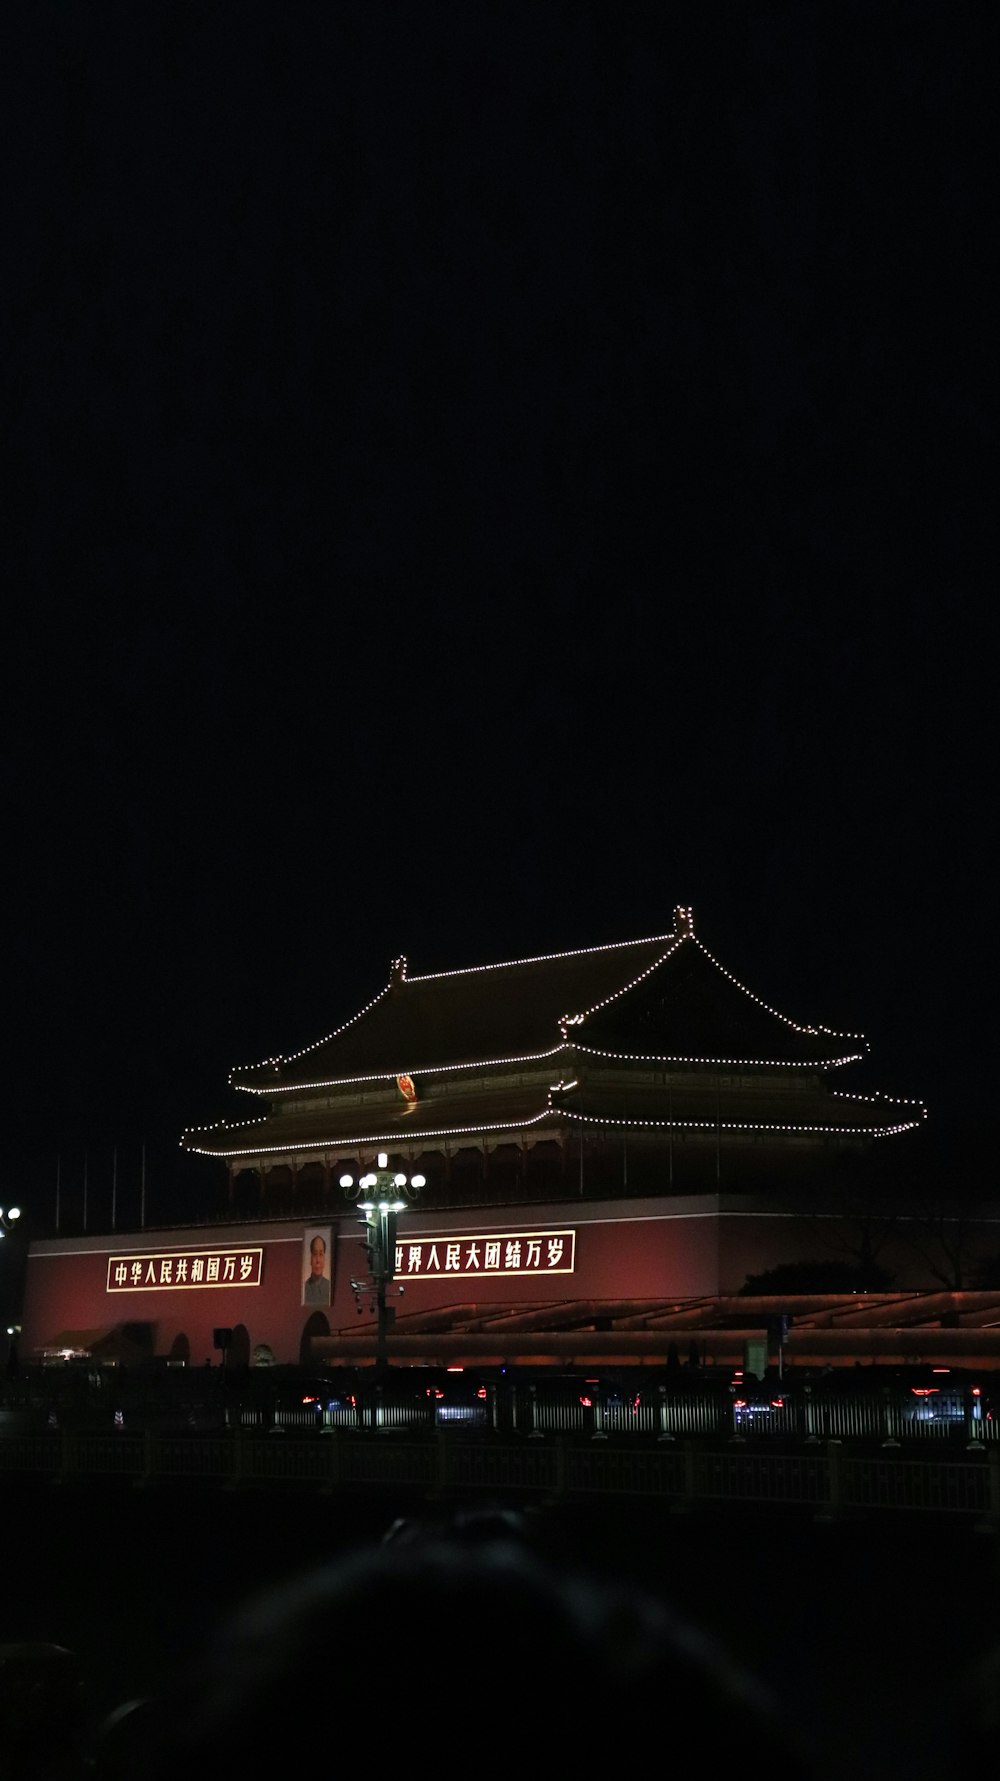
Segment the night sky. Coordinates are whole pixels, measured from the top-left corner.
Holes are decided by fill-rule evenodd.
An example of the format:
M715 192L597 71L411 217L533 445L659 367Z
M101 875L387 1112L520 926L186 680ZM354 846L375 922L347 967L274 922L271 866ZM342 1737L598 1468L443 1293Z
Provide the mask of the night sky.
M757 995L793 1019L867 1034L872 1056L851 1086L925 1100L934 1167L994 1189L995 830L993 414L983 390L992 355L986 5L945 3L532 4L86 4L30 0L0 21L3 491L4 1133L0 1199L20 1198L40 1235L52 1226L57 1163L65 1214L87 1174L92 1226L107 1229L114 1168L119 1224L136 1220L143 1145L149 1220L187 1216L218 1175L178 1151L183 1128L255 1111L226 1087L230 1068L315 1042L380 990L400 952L414 974L666 933L683 902L710 951Z

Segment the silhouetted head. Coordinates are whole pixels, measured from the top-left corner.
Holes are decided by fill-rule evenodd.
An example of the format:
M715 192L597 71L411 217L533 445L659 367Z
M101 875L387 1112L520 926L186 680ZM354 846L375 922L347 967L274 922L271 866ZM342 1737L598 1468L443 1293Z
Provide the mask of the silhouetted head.
M709 1638L649 1594L549 1563L522 1538L517 1518L495 1511L432 1525L396 1522L382 1541L320 1566L251 1600L216 1632L181 1684L166 1697L157 1748L160 1770L188 1781L242 1781L261 1772L261 1751L273 1751L277 1774L315 1737L337 1765L356 1764L359 1775L417 1746L439 1776L509 1772L520 1751L565 1770L592 1763L596 1737L608 1728L623 1748L664 1750L694 1741L706 1772L756 1759L781 1765L782 1781L797 1781L812 1773L763 1688Z

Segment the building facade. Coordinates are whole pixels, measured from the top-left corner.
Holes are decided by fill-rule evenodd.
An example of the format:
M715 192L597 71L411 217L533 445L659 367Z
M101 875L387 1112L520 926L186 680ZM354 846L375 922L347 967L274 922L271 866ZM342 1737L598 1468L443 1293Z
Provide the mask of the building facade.
M184 1133L183 1145L226 1165L234 1211L269 1214L338 1204L340 1177L365 1171L383 1151L393 1167L425 1178L421 1203L437 1210L699 1193L793 1190L825 1167L920 1126L923 1104L850 1092L850 1070L869 1049L862 1036L797 1024L766 1005L713 958L697 938L690 909L677 908L670 932L645 940L426 976L410 976L404 959L395 960L385 987L351 1018L306 1050L232 1072L230 1085L253 1099L254 1116Z
M925 1118L923 1103L851 1092L850 1071L868 1051L865 1039L791 1021L738 982L698 941L690 909L677 908L670 931L641 941L415 977L400 958L373 999L313 1046L232 1072L231 1084L252 1099L254 1116L183 1133L185 1149L217 1160L229 1181L229 1216L214 1227L35 1242L29 1257L23 1340L25 1356L60 1351L74 1334L97 1344L117 1329L158 1357L198 1365L217 1354L217 1332L231 1330L243 1359L370 1358L376 1312L357 1200L359 1179L380 1165L421 1185L397 1220L390 1298L391 1349L417 1359L420 1343L450 1331L527 1337L580 1327L606 1334L633 1332L678 1308L738 1294L749 1276L818 1252L823 1186L845 1162L907 1139Z

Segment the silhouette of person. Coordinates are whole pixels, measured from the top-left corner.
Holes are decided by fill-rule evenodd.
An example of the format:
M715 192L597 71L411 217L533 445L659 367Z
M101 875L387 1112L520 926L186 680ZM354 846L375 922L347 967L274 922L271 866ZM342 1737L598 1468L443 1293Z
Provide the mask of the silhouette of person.
M166 1689L135 1775L143 1781L246 1781L247 1776L280 1771L290 1729L307 1713L311 1726L329 1721L339 1766L368 1772L376 1753L418 1726L436 1773L445 1776L509 1776L517 1735L530 1740L533 1764L557 1762L561 1773L590 1772L596 1713L620 1719L631 1750L666 1749L692 1727L700 1765L708 1774L771 1771L786 1781L804 1781L818 1772L763 1686L705 1633L636 1585L590 1574L535 1550L509 1512L450 1516L439 1526L398 1521L379 1543L364 1545L254 1596L215 1629L173 1685Z

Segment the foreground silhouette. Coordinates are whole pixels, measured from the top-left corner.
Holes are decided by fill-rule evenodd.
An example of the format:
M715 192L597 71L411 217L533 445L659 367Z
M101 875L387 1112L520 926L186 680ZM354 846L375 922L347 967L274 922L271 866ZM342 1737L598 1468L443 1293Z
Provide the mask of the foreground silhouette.
M564 1773L593 1762L595 1748L610 1742L634 1753L694 1746L709 1774L728 1764L767 1763L786 1781L803 1781L816 1772L764 1688L711 1640L645 1591L551 1562L533 1547L519 1516L474 1512L435 1523L397 1521L382 1540L258 1594L222 1623L158 1700L135 1703L106 1727L94 1760L99 1781L184 1777L184 1781L247 1781L248 1776L280 1774L306 1750L367 1768L418 1753L440 1774L505 1773L520 1761L557 1762Z

